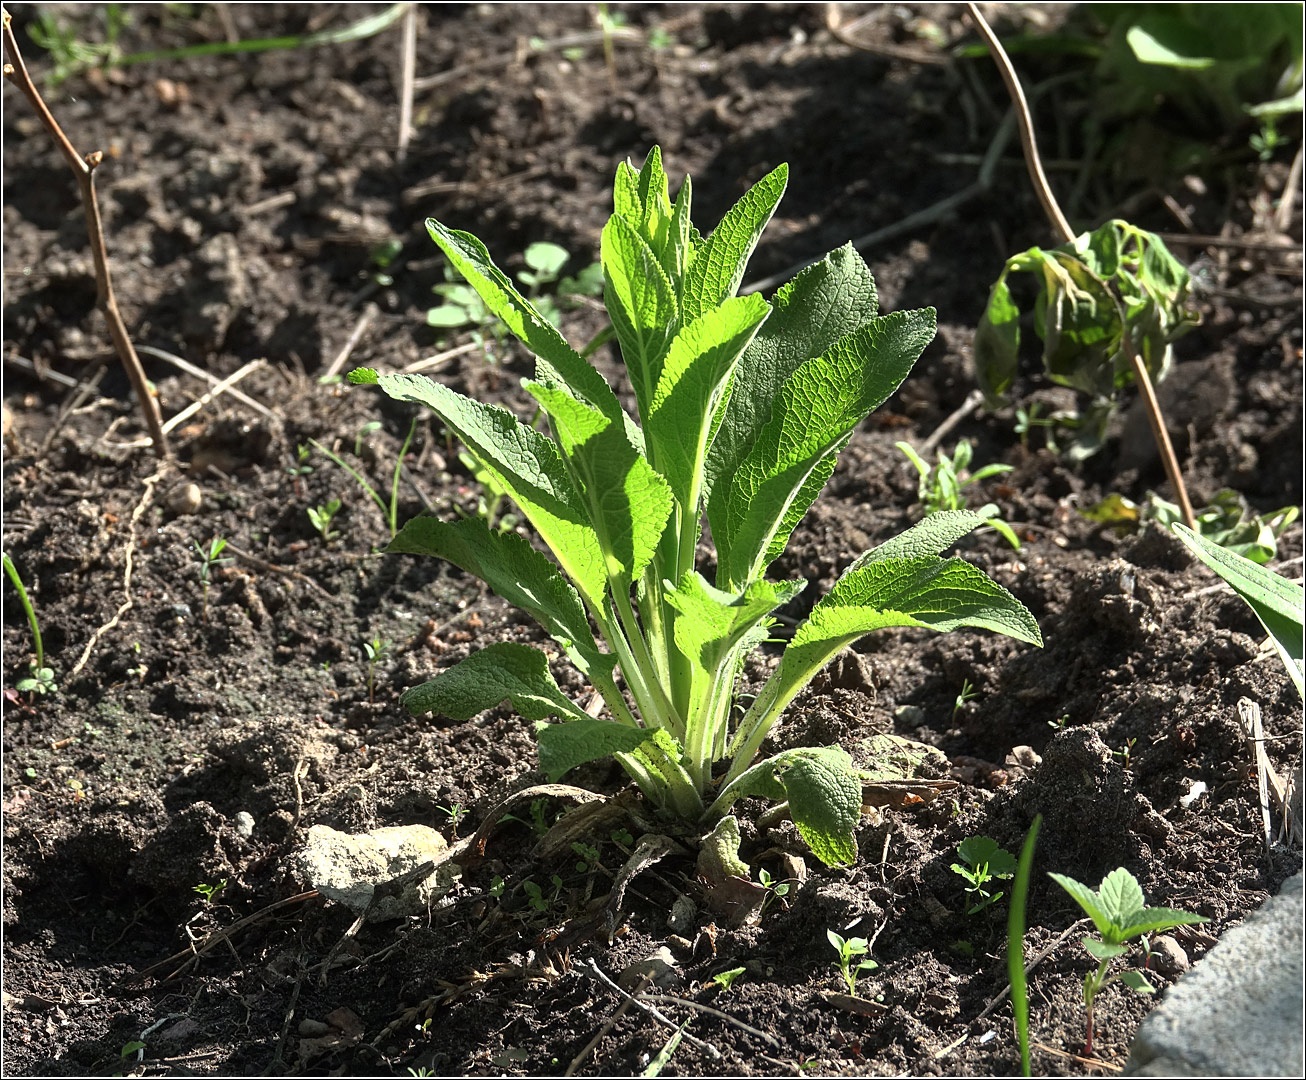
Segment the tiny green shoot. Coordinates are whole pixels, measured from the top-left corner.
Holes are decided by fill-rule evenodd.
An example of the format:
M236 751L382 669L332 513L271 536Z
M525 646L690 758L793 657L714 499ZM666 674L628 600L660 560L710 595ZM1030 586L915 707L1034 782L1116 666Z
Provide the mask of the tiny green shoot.
M454 802L449 806L437 806L437 809L443 813L448 817L455 835L459 825L466 815L467 811L460 802Z
M296 450L296 456L286 468L286 471L291 477L297 499L302 497L302 490L301 479L313 472L312 466L307 464L311 451L310 447L303 444L298 444Z
M1024 959L1024 938L1026 922L1026 902L1033 858L1042 818L1041 814L1035 816L1023 844L1014 880L1008 915L1008 939L1007 958L1014 1017L1021 1054L1022 1076L1031 1076L1028 1024L1028 996L1026 970Z
M192 545L200 558L199 574L202 587L202 621L207 622L207 617L209 590L214 568L234 561L228 557L219 557L228 544L224 538L216 537L211 540L207 549L200 546L198 542L192 541Z
M321 536L324 544L339 537L339 531L331 528L331 522L342 506L341 500L336 498L321 506L308 508L306 512L314 528Z
M368 661L368 678L369 704L374 704L374 683L375 669L378 662L390 653L391 643L384 639L377 637L369 641L365 641L362 646Z
M16 683L16 691L43 695L58 691L53 669L45 665L44 647L38 619L26 589L14 564L6 552L0 555L6 574L17 593L31 630L35 657L29 666L30 675Z
M716 984L723 991L729 991L737 979L746 972L746 968L741 966L714 974L711 978L712 983Z
M968 910L967 915L974 915L987 906L1002 898L1003 892L990 892L993 880L1011 878L1017 868L1016 859L993 839L981 836L973 836L965 839L956 849L963 863L953 863L951 869L967 881L966 893L972 896L976 902Z
M762 887L767 890L767 894L764 898L759 912L759 916L765 913L766 908L774 901L778 900L784 905L783 899L790 892L791 884L786 881L777 881L764 867L759 869L759 881Z
M228 879L224 878L215 884L202 883L192 887L193 891L200 895L205 906L211 906L218 894L228 886Z
M378 507L389 528L392 541L399 532L398 517L399 485L402 468L416 430L418 419L414 416L405 439L398 454L393 472L390 496L388 503L368 481L355 469L348 464L338 455L317 441L310 439L310 444L321 453L351 476Z
M1104 987L1118 980L1138 993L1153 993L1154 989L1139 972L1126 971L1116 975L1107 975L1112 960L1125 954L1130 939L1180 926L1209 922L1206 917L1173 909L1145 907L1145 896L1137 880L1125 868L1117 868L1104 878L1097 892L1065 875L1050 873L1050 877L1065 889L1093 922L1100 936L1083 938L1083 945L1099 965L1085 977L1086 1037L1084 1056L1090 1056L1092 1052L1094 1001Z
M972 444L967 440L960 440L951 456L939 449L938 464L932 467L921 458L910 444L901 441L894 444L908 458L919 474L918 497L927 517L941 512L962 510L968 507L964 489L974 483L1009 472L1013 467L1005 464L993 463L982 467L972 474L968 470L973 454ZM1020 542L1011 526L997 517L999 512L996 504L988 503L977 513L1015 549L1019 549Z
M855 963L857 957L866 955L869 951L867 939L859 937L845 939L833 930L827 930L827 936L830 943L839 954L839 958L833 965L838 967L845 982L850 996L856 997L856 981L859 973L877 968L879 964L868 958Z
M980 694L968 678L964 678L961 689L954 701L952 716L954 723L958 714L969 702L978 698Z

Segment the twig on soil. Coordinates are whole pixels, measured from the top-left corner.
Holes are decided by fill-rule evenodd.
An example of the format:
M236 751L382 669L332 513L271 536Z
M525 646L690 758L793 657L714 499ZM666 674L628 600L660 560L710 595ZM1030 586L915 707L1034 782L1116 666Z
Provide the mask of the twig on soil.
M635 997L630 997L620 1003L617 1009L611 1014L591 1040L571 1062L564 1072L563 1077L573 1077L600 1042L629 1010L635 1002ZM644 975L635 989L635 994L639 995L652 980L652 975Z
M32 360L15 354L5 356L5 361L33 374L39 380L49 380L71 389L75 389L79 385L77 379L50 368L45 363L38 364Z
M1055 951L1078 930L1089 924L1091 920L1087 918L1081 918L1070 926L1053 942L1038 954L1026 967L1026 975L1031 974L1038 965ZM976 1024L985 1019L999 1004L1006 999L1012 987L1009 982L1002 991L988 1002L983 1010L974 1019L971 1024Z
M433 180L423 181L401 192L401 201L406 207L432 195L458 194L475 190L481 192L504 186L509 186L543 175L549 171L546 166L537 166L523 171L494 179L474 183L466 180L453 181Z
M984 39L1001 73L1017 112L1022 143L1031 180L1049 222L1064 244L1076 239L1047 181L1037 149L1030 110L1018 77L1004 49L976 4L967 3L967 9ZM1186 525L1196 532L1196 522L1184 482L1146 365L1136 349L1122 309L1121 317L1127 324L1120 345L1126 352L1135 376L1156 444Z
M918 451L922 457L926 457L938 447L944 438L975 410L983 400L983 392L975 388L968 395L961 405L940 424L921 444Z
M943 65L951 63L951 58L943 52L931 53L890 44L860 42L851 35L867 22L880 17L882 9L876 4L876 9L855 19L844 27L841 21L841 14L838 3L828 3L826 15L826 29L840 42L852 48L873 54L920 64Z
M1120 1073L1123 1067L1097 1058L1088 1058L1056 1048L1042 1044L1034 1043L1034 1047L1040 1050L1060 1057L1067 1058L1079 1064L1092 1068L1099 1068Z
M40 445L38 456L44 458L69 417L73 414L98 387L101 380L107 372L107 367L101 365L90 379L77 385L61 408L56 420Z
M337 598L316 581L310 577L296 570L274 564L248 553L228 542L225 548L239 558L262 570L290 577L303 582L324 597L333 600Z
M346 363L373 319L378 312L378 308L373 304L368 304L359 318L344 345L321 376L319 381L336 375Z
M79 659L67 675L69 680L77 676L86 664L94 648L102 636L118 624L122 616L132 608L131 580L136 539L135 526L152 499L155 486L172 470L173 462L169 459L153 474L144 481L145 489L143 496L133 511L128 526L129 535L125 550L125 566L123 582L124 600L113 617L108 622L97 629L87 643Z
M476 341L470 341L461 345L415 362L401 369L405 373L414 373L432 370L441 367L453 358L476 350L481 347Z
M319 893L314 889L272 903L226 928L212 931L194 947L180 951L128 978L129 982L148 978L161 969L169 967L180 960L185 962L159 981L166 982L180 974L197 959L238 932L262 920L275 911L293 904L305 902L318 897Z
M588 968L601 981L622 998L633 1002L636 1007L667 1027L679 1030L681 1026L671 1020L655 1008L627 993L599 968L596 962L591 958L588 962ZM716 1047L690 1034L686 1030L683 1034L684 1041L707 1053L715 1060L720 1061L723 1056ZM583 968L576 969L583 972Z
M165 434L172 431L219 396L228 391L231 387L262 366L266 361L262 358L256 358L243 366L233 374L215 384L198 399L168 420L163 427Z
M635 997L640 1001L652 1004L667 1002L684 1006L703 1013L711 1015L749 1034L759 1038L778 1049L783 1049L781 1042L769 1034L749 1025L722 1011L701 1003L671 995L661 994L651 997L636 989Z
M399 100L399 127L396 152L396 159L400 164L405 160L411 133L411 128L416 56L417 18L417 4L410 4L404 18L402 32L401 57L401 80Z
M1257 779L1258 797L1263 829L1263 837L1267 858L1272 857L1272 830L1270 813L1271 794L1284 822L1285 831L1289 836L1301 843L1301 824L1296 818L1290 800L1288 786L1271 764L1264 747L1267 737L1264 732L1259 704L1247 698L1241 698L1237 704L1237 709L1251 752Z
M140 345L137 351L172 364L186 373L202 379L216 386L220 381L218 377L174 354L152 346ZM232 389L228 392L232 398L249 406L279 427L283 424L281 417L263 404L239 390Z
M94 180L94 171L103 160L103 151L95 150L83 157L77 153L41 96L27 71L14 34L9 13L0 9L5 50L10 62L4 65L3 73L22 91L76 176L84 212L94 265L97 290L97 305L104 315L117 352L132 384L157 456L170 460L171 452L163 427L158 402L151 393L143 367L135 351L117 305L108 266L107 254Z

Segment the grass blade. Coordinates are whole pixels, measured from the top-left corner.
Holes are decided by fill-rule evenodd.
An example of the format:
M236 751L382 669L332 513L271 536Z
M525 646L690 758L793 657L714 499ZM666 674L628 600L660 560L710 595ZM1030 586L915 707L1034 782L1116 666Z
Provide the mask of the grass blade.
M1029 1077L1031 1072L1028 1025L1028 997L1023 948L1026 919L1026 901L1034 851L1042 817L1037 814L1024 841L1013 885L1008 918L1008 965L1013 1011L1021 1055L1022 1076Z

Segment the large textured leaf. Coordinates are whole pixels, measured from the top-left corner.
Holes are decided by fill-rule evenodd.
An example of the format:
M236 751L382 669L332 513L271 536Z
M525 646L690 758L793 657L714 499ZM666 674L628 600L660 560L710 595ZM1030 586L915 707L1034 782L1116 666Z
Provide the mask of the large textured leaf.
M1176 523L1171 528L1201 560L1224 579L1252 609L1271 636L1301 696L1303 692L1303 608L1306 597L1302 587L1289 582L1271 571L1217 545L1181 524Z
M794 502L818 464L846 439L855 426L896 389L934 335L934 312L929 309L877 318L843 338L821 356L805 362L785 382L775 402L771 416L728 482L718 483L709 502L709 517L718 550L718 586L735 589L759 573L765 556Z
M652 558L672 510L672 495L667 483L630 443L621 427L563 390L526 381L525 387L547 411L568 463L582 485L582 495L606 562L608 577L629 582L637 578Z
M641 417L647 425L653 398L671 336L677 328L679 311L674 288L657 256L632 224L623 217L613 214L602 232L601 255L605 280L605 301L636 396Z
M535 730L538 745L540 768L550 782L556 782L570 770L582 764L615 754L633 752L652 737L651 731L588 717L584 717L553 724L537 722Z
M980 514L967 510L937 512L926 517L897 536L858 557L844 572L845 576L872 562L894 559L912 559L938 555L950 547L959 539L984 524L986 519Z
M681 508L696 519L699 515L698 496L706 453L710 424L725 383L742 353L770 312L769 305L758 295L730 298L681 329L672 341L658 379L647 420L646 443L659 471L666 477Z
M992 289L987 306L975 333L973 344L973 358L979 385L991 407L997 407L1003 400L1017 373L1020 341L1019 312L1006 281L1007 274L1005 270Z
M449 229L433 218L426 221L427 230L454 267L475 290L490 311L500 319L537 357L537 377L542 381L565 386L574 394L612 420L620 420L624 414L611 388L595 368L573 350L557 330L516 290L511 281L493 262L484 244L470 233Z
M855 860L857 852L854 831L859 820L862 803L862 786L851 757L839 747L803 748L785 751L753 766L731 783L715 806L722 813L739 797L755 795L775 800L787 800L793 820L803 838L822 861L831 866L849 865Z
M522 423L506 410L471 400L424 376L404 374L378 376L367 369L358 369L349 376L353 382L375 382L393 399L424 404L433 410L484 468L489 471L523 511L581 593L596 610L602 610L606 581L605 560L588 513L552 441Z
M735 383L747 390L731 396L720 411L706 465L709 492L719 476L730 476L753 444L760 430L771 417L772 407L785 382L803 362L825 353L839 340L870 321L876 315L877 295L871 272L850 244L808 267L776 293L772 301L773 311L737 365Z
M456 720L466 720L506 700L525 718L536 722L555 715L588 721L592 719L562 693L549 671L547 657L536 648L516 643L497 643L475 653L427 682L406 691L401 697L401 704L414 715L434 713Z
M686 273L682 302L683 316L686 322L692 321L736 292L743 278L747 262L783 194L787 182L788 166L782 165L761 179L729 210L721 222L696 253Z
M586 675L610 676L616 657L599 651L578 594L549 559L515 533L491 531L480 517L470 517L449 523L425 516L409 520L387 547L387 552L429 555L445 559L486 582L503 599L532 615L559 644L577 667Z

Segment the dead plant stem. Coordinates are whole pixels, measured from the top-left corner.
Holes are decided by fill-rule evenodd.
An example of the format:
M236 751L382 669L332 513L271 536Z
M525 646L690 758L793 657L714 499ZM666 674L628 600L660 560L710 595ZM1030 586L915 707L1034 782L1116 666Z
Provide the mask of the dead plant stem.
M5 50L10 62L4 65L4 73L22 92L53 139L76 177L83 206L94 264L97 290L97 305L104 315L117 352L132 384L150 434L156 455L167 460L172 457L157 401L151 393L144 371L118 309L109 270L101 217L94 182L94 171L103 160L103 152L96 150L84 156L79 155L45 103L27 71L14 34L10 13L1 9Z

